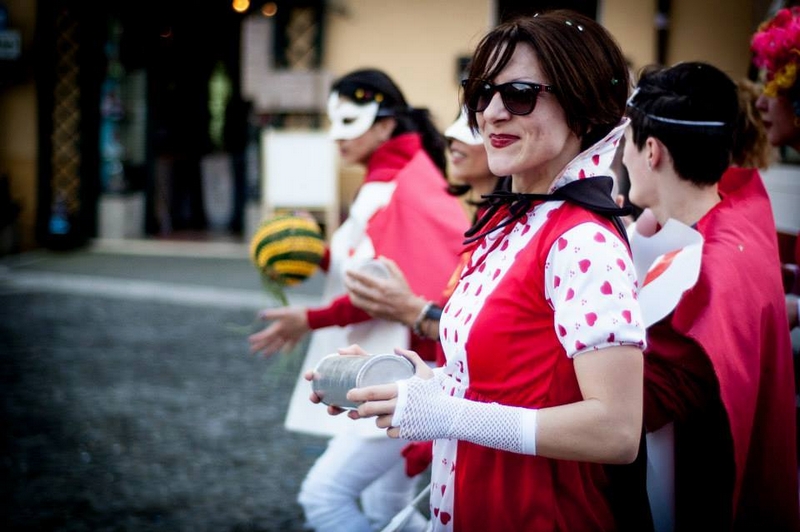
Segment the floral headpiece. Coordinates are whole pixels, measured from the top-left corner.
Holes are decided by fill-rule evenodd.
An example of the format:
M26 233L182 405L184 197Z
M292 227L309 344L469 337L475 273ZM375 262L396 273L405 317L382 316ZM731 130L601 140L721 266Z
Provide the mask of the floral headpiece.
M766 75L764 94L773 98L781 91L791 89L797 81L798 71L800 60L800 7L780 9L775 16L770 20L761 24L751 41L751 49L754 53L753 64L764 71Z

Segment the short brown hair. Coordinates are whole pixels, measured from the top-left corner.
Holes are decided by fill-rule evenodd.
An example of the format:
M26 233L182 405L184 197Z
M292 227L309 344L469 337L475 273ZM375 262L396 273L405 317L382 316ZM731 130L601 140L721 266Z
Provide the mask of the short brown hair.
M554 94L565 112L568 127L582 139L582 150L587 148L607 135L620 121L624 115L630 84L630 77L627 62L616 41L606 29L591 18L570 10L555 10L527 17L521 17L497 26L486 35L477 46L471 62L468 78L491 80L500 73L510 60L518 43L526 43L534 49L547 80L543 80L555 87ZM476 113L469 111L469 124L477 129ZM466 91L471 90L468 83Z
M769 142L764 124L760 114L756 107L756 101L763 89L760 85L746 78L740 78L737 82L740 110L739 123L736 129L734 137L733 164L741 167L766 169L777 159L775 150Z

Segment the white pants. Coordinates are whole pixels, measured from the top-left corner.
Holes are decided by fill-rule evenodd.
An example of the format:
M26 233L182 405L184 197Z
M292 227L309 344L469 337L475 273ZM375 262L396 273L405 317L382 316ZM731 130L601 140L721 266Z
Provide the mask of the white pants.
M346 434L332 437L325 451L316 461L303 482L297 501L304 509L307 525L317 532L371 532L379 530L389 522L391 518L411 502L417 487L417 477L409 478L405 473L405 461L400 452L408 441L386 437L368 438ZM417 513L403 530L424 530L426 523L422 515Z

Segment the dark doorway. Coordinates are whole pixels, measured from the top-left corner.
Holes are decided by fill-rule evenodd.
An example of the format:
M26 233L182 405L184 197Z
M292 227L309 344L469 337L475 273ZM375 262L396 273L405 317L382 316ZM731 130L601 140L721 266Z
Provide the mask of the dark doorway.
M119 61L129 82L135 75L145 81L129 91L129 125L136 107L144 106L146 116L142 130L133 131L125 137L127 158L123 161L126 188L146 192L145 230L147 235L176 236L199 234L208 229L207 205L204 201L201 162L205 155L225 149L211 128L212 113L210 104L212 77L224 76L228 98L239 94L239 56L241 15L235 12L227 0L193 4L171 0L123 3L109 10L107 44L113 42L115 31L119 33ZM231 230L238 224L231 221Z

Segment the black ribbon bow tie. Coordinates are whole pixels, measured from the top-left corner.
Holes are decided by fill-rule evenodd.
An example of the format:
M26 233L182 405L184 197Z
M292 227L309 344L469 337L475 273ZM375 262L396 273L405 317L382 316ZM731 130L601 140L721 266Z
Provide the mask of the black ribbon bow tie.
M627 242L627 232L618 217L631 214L631 207L618 207L611 196L611 191L613 187L613 179L608 176L598 176L573 181L557 189L552 194L529 194L510 192L510 178L503 183L503 189L483 196L488 205L486 212L465 234L466 239L463 244L469 244L495 231L512 223L523 216L529 211L535 202L556 201L568 201L594 212L612 219L623 237ZM509 218L486 232L480 233L482 229L501 207L508 205Z

